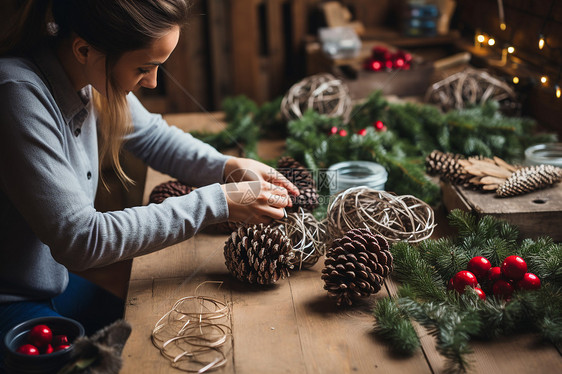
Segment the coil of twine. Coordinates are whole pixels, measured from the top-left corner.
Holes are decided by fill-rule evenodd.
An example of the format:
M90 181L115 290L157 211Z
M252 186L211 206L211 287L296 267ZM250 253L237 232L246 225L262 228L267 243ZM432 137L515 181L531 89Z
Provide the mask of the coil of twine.
M404 195L398 196L392 193L370 189L362 186L350 188L335 195L328 208L327 219L327 224L330 242L344 234L349 230L356 228L366 228L373 233L378 233L391 242L405 241L415 243L429 238L433 232L435 226L433 209L426 203L411 195Z

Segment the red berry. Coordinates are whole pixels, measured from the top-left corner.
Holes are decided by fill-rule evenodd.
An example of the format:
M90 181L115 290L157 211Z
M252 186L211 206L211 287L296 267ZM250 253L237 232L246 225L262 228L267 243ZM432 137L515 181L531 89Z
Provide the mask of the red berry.
M511 280L520 280L524 275L527 271L527 265L525 261L521 257L514 255L507 257L503 262L501 266L501 270L503 275L507 278Z
M34 345L30 344L25 344L17 348L16 352L27 355L39 355L39 350Z
M491 267L488 272L487 276L489 281L493 283L496 281L501 279L502 277L501 268L499 267Z
M503 299L508 299L510 298L512 294L514 289L511 283L502 279L501 279L497 281L496 281L493 286L493 294Z
M47 346L43 348L42 353L44 354L48 354L53 353L54 349L53 351L53 346L51 344L47 344Z
M525 273L522 279L518 281L517 285L519 289L528 290L532 290L539 289L541 285L541 281L540 280L535 274L531 273Z
M330 133L332 134L336 134L338 132L338 128L334 126L332 127L331 128Z
M477 294L481 300L486 300L486 296L484 291L481 288L475 287L474 290Z
M476 276L472 273L466 270L462 270L457 273L453 278L453 282L455 290L460 293L464 293L466 285L473 288L477 286L478 282Z
M53 337L53 343L52 341L53 346L68 345L69 343L68 337L65 335L57 335Z
M467 270L471 272L476 276L479 281L483 281L487 275L487 274L491 267L490 261L486 258L482 256L476 256L469 261L467 266Z
M358 131L358 134L362 136L365 136L367 132L367 131L366 129L362 129Z
M70 345L66 344L62 344L64 345L55 346L54 348L54 352L58 352L58 351L66 349L70 347Z
M39 348L41 348L51 343L52 339L52 331L48 326L44 325L35 325L30 331L28 337L28 341L32 344Z
M347 131L344 129L343 129L339 131L339 135L343 137L347 136Z
M379 120L375 122L374 125L375 128L380 131L381 129L382 131L383 127L385 127L384 123L381 121Z

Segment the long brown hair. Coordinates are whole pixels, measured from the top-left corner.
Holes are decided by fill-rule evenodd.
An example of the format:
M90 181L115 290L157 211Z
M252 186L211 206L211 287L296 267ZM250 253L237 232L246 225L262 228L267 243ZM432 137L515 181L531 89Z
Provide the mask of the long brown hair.
M0 54L27 54L47 39L64 39L75 33L106 55L106 97L94 91L93 102L98 114L98 133L100 137L99 161L109 157L118 176L124 182L133 182L122 169L119 158L125 135L131 131L132 127L130 112L125 95L118 89L113 72L115 65L124 52L146 48L156 39L162 37L174 26L183 26L187 21L189 5L189 0L27 0L14 19L6 35L0 42Z

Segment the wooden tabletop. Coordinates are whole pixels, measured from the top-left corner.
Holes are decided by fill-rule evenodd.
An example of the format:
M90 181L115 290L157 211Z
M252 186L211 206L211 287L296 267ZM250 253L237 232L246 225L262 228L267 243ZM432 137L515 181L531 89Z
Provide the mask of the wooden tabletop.
M382 291L354 307L344 310L337 308L334 301L328 298L321 279L322 259L310 269L292 272L290 277L272 286L252 286L235 280L225 268L223 251L226 235L198 234L193 238L155 253L137 258L133 262L127 300L125 318L134 328L123 352L124 365L122 373L179 373L151 342L151 333L158 320L182 297L198 295L212 297L229 304L231 308L229 324L232 332L226 344L226 365L215 372L244 374L250 373L442 373L445 369L445 360L435 351L433 337L421 332L422 349L409 358L393 354L386 343L373 334L374 319L371 310L375 301L394 292L397 286L390 280ZM516 335L489 342L471 342L475 353L471 355L474 373L547 373L562 372L562 357L554 346L540 341L537 335ZM213 113L209 115L186 115L168 116L167 121L187 130L200 127L220 129L224 124L220 114ZM149 169L145 189L145 204L153 187L172 178ZM260 146L263 157L279 154L283 146L276 141ZM222 282L221 286L210 284L205 281Z

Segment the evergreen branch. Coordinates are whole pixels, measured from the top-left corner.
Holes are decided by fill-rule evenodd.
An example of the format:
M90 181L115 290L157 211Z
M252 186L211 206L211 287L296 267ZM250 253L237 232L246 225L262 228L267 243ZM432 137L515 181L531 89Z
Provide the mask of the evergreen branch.
M420 347L420 342L417 334L412 324L407 315L401 312L392 298L385 298L377 302L373 311L376 320L374 332L386 340L389 341L393 349L398 353L410 355Z

